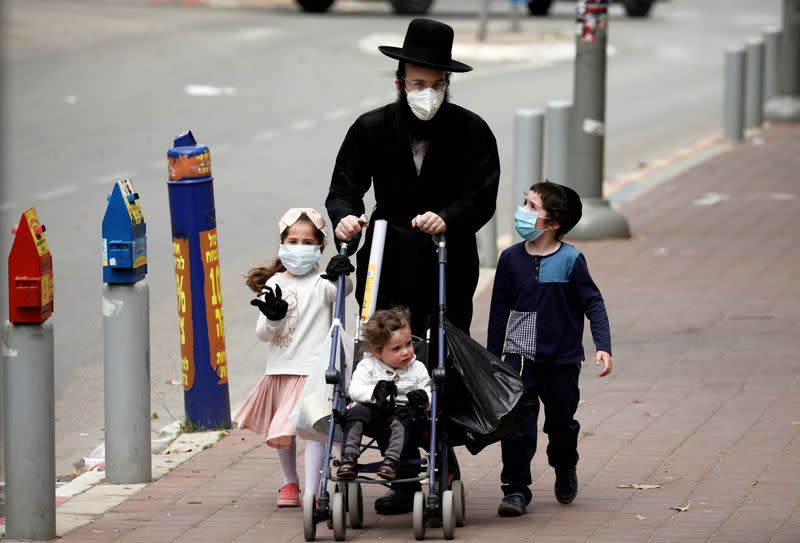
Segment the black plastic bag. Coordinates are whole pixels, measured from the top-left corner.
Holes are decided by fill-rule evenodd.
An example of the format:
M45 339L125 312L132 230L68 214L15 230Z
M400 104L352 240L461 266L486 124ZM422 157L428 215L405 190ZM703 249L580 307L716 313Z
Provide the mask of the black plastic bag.
M532 414L532 400L526 392L519 375L511 369L505 363L451 323L445 319L444 326L448 353L447 378L444 393L444 410L447 421L448 443L452 445L463 444L474 455L490 444L498 441L513 431Z

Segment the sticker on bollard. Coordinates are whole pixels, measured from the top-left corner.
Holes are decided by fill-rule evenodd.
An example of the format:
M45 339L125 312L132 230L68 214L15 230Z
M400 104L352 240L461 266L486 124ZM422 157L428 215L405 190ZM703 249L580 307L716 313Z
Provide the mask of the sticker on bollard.
M231 428L227 362L225 346L219 259L210 154L207 146L197 144L191 132L187 132L175 138L174 145L168 152L168 190L176 280L176 286L186 417L188 422L200 429Z
M9 321L13 323L42 323L53 313L53 282L52 259L44 234L46 228L39 220L35 208L30 208L23 212L18 225L13 228L12 232L15 236L8 259L9 287Z

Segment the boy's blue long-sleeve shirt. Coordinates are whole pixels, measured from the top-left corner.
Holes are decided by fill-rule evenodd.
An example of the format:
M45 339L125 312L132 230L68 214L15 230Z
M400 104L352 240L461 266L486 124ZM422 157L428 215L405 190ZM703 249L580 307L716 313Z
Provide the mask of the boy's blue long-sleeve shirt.
M505 354L516 354L543 364L563 364L580 362L585 359L583 345L584 315L589 319L591 332L597 350L611 353L611 345L609 323L602 295L590 275L585 258L575 247L563 242L555 252L546 256L532 256L525 250L525 243L521 242L504 250L499 259L495 275L488 329L488 350L499 357Z

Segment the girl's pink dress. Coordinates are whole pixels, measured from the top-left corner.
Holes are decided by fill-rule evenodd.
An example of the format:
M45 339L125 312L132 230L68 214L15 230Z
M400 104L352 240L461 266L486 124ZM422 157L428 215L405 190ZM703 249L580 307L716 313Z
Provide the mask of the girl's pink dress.
M299 397L305 384L306 376L302 375L264 375L260 381L243 403L235 415L234 420L238 423L238 427L260 433L267 445L276 448L285 448L290 446L292 437L296 436L296 431L289 421L289 416Z

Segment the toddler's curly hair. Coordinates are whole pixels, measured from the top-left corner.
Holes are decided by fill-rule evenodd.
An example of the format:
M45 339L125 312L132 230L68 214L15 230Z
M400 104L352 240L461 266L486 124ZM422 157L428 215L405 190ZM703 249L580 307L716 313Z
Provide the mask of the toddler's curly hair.
M380 350L388 341L392 333L403 328L410 328L411 317L408 308L400 306L377 311L364 326L362 330L363 339L366 344L373 349Z

